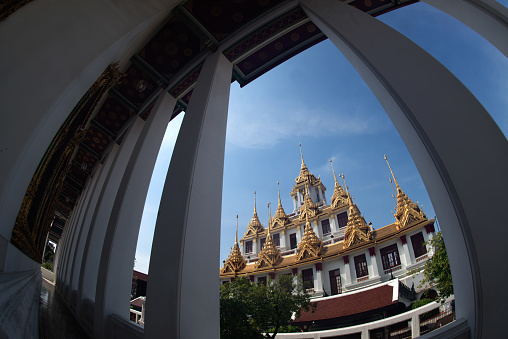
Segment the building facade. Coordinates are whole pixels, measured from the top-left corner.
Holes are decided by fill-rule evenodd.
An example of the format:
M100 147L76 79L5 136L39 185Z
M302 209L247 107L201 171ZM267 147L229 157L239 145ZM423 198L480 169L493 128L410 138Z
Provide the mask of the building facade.
M392 174L396 192L397 203L394 223L375 230L370 222L366 222L353 198L342 174L337 177L334 170L334 191L329 202L326 197L326 189L321 180L309 172L302 155L301 169L290 194L293 199L293 211L287 215L282 205L279 192L278 204L274 217L269 216L269 222L266 228L261 224L255 206L252 218L243 236L239 241L237 236L230 255L225 261L220 273L221 283L225 283L239 276L248 276L252 282L264 283L283 274L302 275L304 283L313 297L329 296L362 289L386 282L393 279L398 279L410 290L419 284L420 277L414 278L410 271L422 269L425 262L431 254L431 247L425 244L435 235L434 219L428 219L421 208L406 195ZM407 305L411 297L403 296Z

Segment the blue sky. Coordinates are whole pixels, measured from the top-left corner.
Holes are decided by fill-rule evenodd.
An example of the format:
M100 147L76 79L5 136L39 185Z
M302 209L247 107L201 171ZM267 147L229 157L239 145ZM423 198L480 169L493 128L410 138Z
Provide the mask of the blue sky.
M435 215L421 178L403 142L374 95L342 54L327 40L294 57L243 88L236 83L231 85L224 174L220 265L226 259L234 242L236 215L239 214L239 238L244 233L252 215L254 201L253 192L257 191L257 210L262 223L266 227L268 216L266 205L270 200L274 214L277 202L277 181L280 181L282 204L288 214L292 211L293 205L289 193L299 172L301 162L298 144L302 143L303 157L310 171L320 177L327 188L326 197L330 201L334 183L329 158L333 159L336 173L344 173L349 188L366 220L373 223L375 229L393 222L394 203L392 186L388 180L390 173L382 155L387 155L398 182L410 198L423 204L423 209L429 218ZM508 135L508 60L486 41L461 23L425 4L416 3L377 18L401 32L429 52L461 80L486 108L506 135ZM170 123L159 155L146 202L138 243L135 269L147 273L153 232L161 193L174 144L183 114ZM499 1L507 7L508 0Z

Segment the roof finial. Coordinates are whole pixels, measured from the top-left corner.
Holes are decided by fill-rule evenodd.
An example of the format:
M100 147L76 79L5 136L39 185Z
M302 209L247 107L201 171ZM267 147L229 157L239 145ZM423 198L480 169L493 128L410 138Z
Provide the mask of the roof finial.
M396 180L390 165L387 159L387 157L388 156L384 155L384 159L385 159L387 163L391 173L397 189L401 189L400 188L398 184L397 180Z
M331 164L332 169L335 181L335 184L338 185L338 183L335 172L333 166L332 159L330 158L329 160Z
M268 212L268 227L267 234L270 235L270 231L271 217L270 204L272 203L268 202L267 206Z
M254 191L254 212L257 213L256 206L256 191Z
M302 150L301 145L301 143L299 143L300 150L301 156L302 166L304 166L304 162Z
M236 232L235 239L235 243L238 243L238 213L236 216Z
M280 190L279 181L277 181L278 189L278 205L281 206Z

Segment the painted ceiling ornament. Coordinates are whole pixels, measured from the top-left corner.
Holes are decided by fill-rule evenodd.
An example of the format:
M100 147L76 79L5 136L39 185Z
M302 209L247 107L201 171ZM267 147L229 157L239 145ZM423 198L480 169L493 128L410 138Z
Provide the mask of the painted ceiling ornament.
M271 216L270 207L270 202L267 206L268 208L268 224L267 235L265 243L263 247L258 256L258 260L255 264L255 268L270 267L274 267L282 261L282 257L280 251L276 246L271 236L270 231Z
M319 257L323 250L323 244L321 240L317 237L310 223L307 215L306 219L306 223L304 233L302 239L298 245L298 252L296 261L304 260L311 258Z
M255 237L263 233L265 230L260 221L257 214L256 203L256 193L254 190L254 212L250 222L247 227L247 230L245 234L244 233L244 238L249 237Z
M229 256L225 262L224 266L221 270L221 273L238 272L244 269L246 265L246 263L241 253L238 243L238 214L236 217L236 227L235 242L233 247Z
M370 241L372 237L370 230L370 228L367 224L364 218L361 214L356 204L354 204L351 197L348 193L349 213L346 231L345 232L344 244L344 248L348 248L352 246L364 243Z
M308 190L308 186L306 184L305 190L305 194L304 201L300 209L299 221L300 220L302 221L307 219L308 217L311 218L315 217L318 214L319 210L310 197Z
M277 182L278 188L278 206L275 214L272 220L272 221L271 225L273 229L282 228L283 228L291 222L290 219L285 212L283 208L281 203L280 192L279 182Z
M396 211L394 215L397 221L397 230L405 227L416 222L424 220L428 220L426 216L417 204L416 204L403 192L394 176L393 172L385 154L384 157L387 163L394 181L396 189L396 194L397 204Z
M336 176L333 166L332 159L328 160L330 161L335 181L334 193L331 199L331 206L332 208L336 208L347 205L348 203L348 195L341 185L339 183Z

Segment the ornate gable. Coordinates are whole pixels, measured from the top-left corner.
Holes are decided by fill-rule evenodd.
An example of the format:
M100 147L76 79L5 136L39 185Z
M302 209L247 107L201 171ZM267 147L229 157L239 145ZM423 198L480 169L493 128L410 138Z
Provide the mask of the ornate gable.
M318 208L313 202L309 195L308 191L308 187L306 187L305 196L303 204L300 209L300 213L299 220L304 221L302 220L307 220L307 218L311 218L315 217L318 213L319 212Z
M280 196L279 182L277 182L278 186L278 206L275 214L272 220L272 221L271 225L273 229L283 228L291 222L290 219L285 212L282 206Z
M330 161L335 181L334 193L331 199L331 206L332 208L336 208L347 205L348 203L348 195L347 193L338 182L335 172L333 168L332 160L330 158Z
M250 222L247 227L247 231L245 233L243 237L244 239L247 238L256 237L264 233L265 229L258 218L256 206L256 199L255 197L254 212ZM256 194L256 192L253 193Z
M414 203L403 191L396 180L390 165L385 154L384 157L388 165L393 178L393 180L396 186L397 194L397 205L396 212L394 215L397 221L397 229L400 229L417 222L424 220L428 220L426 216L416 203Z
M240 249L238 245L238 214L237 216L236 233L235 237L235 241L234 245L230 254L225 262L224 266L221 270L221 273L235 273L240 271L244 269L246 265L246 263L241 253Z
M319 257L323 250L323 245L321 240L317 237L312 228L307 218L303 237L301 241L298 245L298 249L297 260L298 261L311 258Z
M356 245L370 241L372 237L369 226L368 226L356 205L352 203L351 199L349 199L350 206L349 209L349 214L347 226L345 233L344 248L348 248L352 246Z

